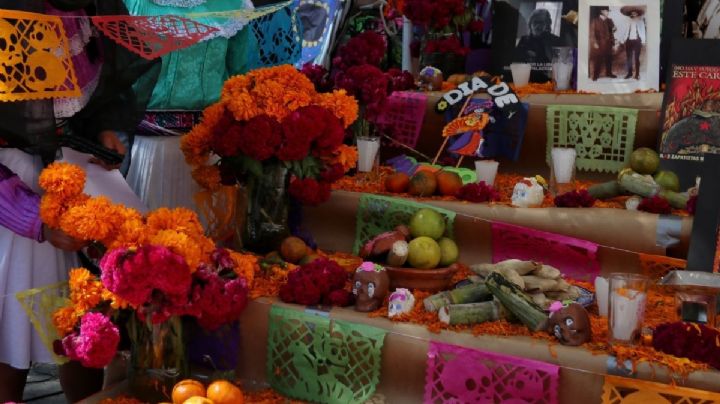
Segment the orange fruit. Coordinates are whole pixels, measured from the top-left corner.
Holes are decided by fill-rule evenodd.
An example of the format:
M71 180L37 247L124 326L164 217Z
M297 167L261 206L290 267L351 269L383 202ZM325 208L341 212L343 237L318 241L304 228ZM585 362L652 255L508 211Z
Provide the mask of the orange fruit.
M216 404L244 404L244 396L242 390L230 382L225 380L219 380L211 383L207 390L207 397Z
M436 174L437 186L440 194L444 196L456 196L463 184L461 177L457 173L448 171L440 171Z
M409 186L410 182L410 177L406 173L400 172L396 172L386 178L385 183L385 187L388 192L397 193L402 193L406 192Z
M302 258L308 254L308 248L304 241L297 237L291 236L284 239L280 247L280 254L285 261L297 264Z
M426 171L422 171L417 173L411 178L408 193L415 196L431 196L435 193L437 186L437 181L435 175Z
M191 397L195 396L199 396L204 397L206 394L206 390L204 386L201 382L194 380L190 379L186 379L178 382L173 388L171 397L172 397L173 404L182 404Z
M180 404L215 404L213 401L205 397L201 396L192 396L186 400L182 403Z

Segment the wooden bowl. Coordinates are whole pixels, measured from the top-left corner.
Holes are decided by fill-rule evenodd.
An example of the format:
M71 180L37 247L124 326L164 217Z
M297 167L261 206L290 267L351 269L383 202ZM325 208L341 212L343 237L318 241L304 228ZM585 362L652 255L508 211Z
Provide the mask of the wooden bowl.
M404 288L423 291L436 292L447 289L451 286L452 278L459 268L455 263L449 267L430 269L421 269L398 267L386 267L390 281L390 286L391 290L398 288Z

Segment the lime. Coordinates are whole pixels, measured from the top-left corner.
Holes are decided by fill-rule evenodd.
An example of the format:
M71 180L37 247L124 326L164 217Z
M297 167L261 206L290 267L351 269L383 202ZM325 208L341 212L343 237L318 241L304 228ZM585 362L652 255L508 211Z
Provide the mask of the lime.
M663 170L658 172L654 177L655 182L664 189L670 191L679 192L680 188L678 175L671 171L667 171Z
M412 217L409 224L410 234L414 237L420 237L425 236L437 240L445 233L445 221L444 216L432 209L424 208L417 211Z
M412 240L408 245L408 261L411 266L415 268L426 269L436 268L440 261L441 255L440 245L433 239L425 236L421 236Z
M456 262L458 258L459 254L459 250L457 244L451 239L446 237L442 237L438 242L439 248L440 246L441 256L439 264L440 267L445 267L450 265Z
M634 172L644 175L651 175L655 173L659 167L660 161L658 153L651 149L646 147L641 147L632 152L630 159L630 165Z

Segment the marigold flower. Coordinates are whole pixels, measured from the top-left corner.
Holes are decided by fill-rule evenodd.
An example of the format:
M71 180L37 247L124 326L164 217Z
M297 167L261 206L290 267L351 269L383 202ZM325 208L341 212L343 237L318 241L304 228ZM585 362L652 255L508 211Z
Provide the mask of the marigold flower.
M202 225L199 220L196 213L186 208L179 207L174 209L160 208L150 213L147 218L147 225L151 234L163 230L172 230L183 233L189 236L193 237L197 235L202 235L204 232Z
M191 174L194 180L203 188L212 191L218 190L221 186L221 177L219 167L216 165L203 165L194 169Z
M319 94L315 97L314 104L325 108L333 112L333 114L341 120L345 128L349 127L357 118L359 109L358 104L355 98L347 94L346 90L336 90L331 93L323 93Z
M109 238L120 226L122 219L118 214L118 206L112 204L108 198L102 196L88 199L85 203L69 208L63 215L60 220L60 228L70 236L80 240L95 240L100 241Z
M47 192L55 194L62 198L70 198L79 194L83 191L85 184L86 176L84 170L77 165L60 162L54 162L42 171L39 177L39 186Z

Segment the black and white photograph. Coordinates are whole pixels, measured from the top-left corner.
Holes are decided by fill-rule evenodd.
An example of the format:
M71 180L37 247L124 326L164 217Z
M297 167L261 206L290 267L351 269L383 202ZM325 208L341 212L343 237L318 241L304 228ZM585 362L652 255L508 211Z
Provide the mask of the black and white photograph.
M563 5L563 1L525 1L520 4L518 9L519 15L515 47L513 54L513 63L527 63L531 65L531 71L530 82L545 82L551 79L552 75L553 47L573 46L572 40L561 35Z
M720 39L720 0L685 0L685 36L689 38L702 39Z
M598 93L629 93L639 90L659 89L659 42L660 22L659 3L654 0L585 0L580 5L578 89Z

